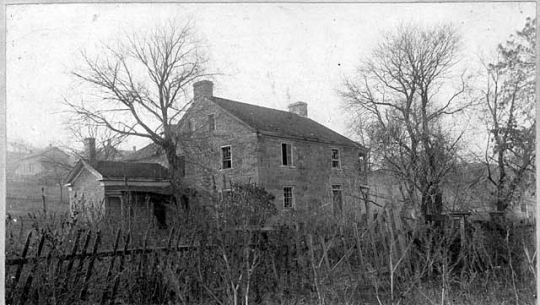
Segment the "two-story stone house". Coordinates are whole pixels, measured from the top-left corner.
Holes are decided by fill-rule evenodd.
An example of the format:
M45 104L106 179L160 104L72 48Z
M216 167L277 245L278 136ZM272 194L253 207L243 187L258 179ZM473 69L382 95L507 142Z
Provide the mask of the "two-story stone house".
M282 212L293 209L308 211L321 210L339 215L350 208L358 215L366 211L364 197L366 191L367 149L361 145L308 118L306 103L300 102L289 105L289 111L283 111L230 100L213 96L213 82L204 80L194 84L194 101L179 123L179 132L183 140L179 148L179 154L185 155L185 180L191 187L218 194L228 191L232 182L244 183L253 182L262 186L275 197L278 210Z

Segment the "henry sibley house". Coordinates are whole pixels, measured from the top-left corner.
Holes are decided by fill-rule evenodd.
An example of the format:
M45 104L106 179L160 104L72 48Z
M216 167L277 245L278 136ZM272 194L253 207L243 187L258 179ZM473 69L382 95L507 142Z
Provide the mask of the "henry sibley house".
M178 124L179 136L182 140L178 152L185 157L185 184L201 194L222 195L230 190L231 183L256 183L275 196L276 207L282 214L292 210L309 212L318 211L331 215L340 216L345 214L360 216L370 210L365 201L367 178L367 149L359 144L308 118L307 103L299 102L289 105L289 111L278 110L230 100L214 96L212 81L204 80L194 84L194 101ZM127 173L131 167L140 167L139 162L154 162L164 164L155 145L151 144L121 163L107 165L125 169ZM134 186L123 191L143 192L147 195L167 193L152 187L163 185L164 176L149 173L148 177L136 177L147 184L138 184L145 187L139 190ZM127 204L118 199L118 189L114 192L99 192L104 215L126 210L115 206ZM72 193L77 187L76 174L72 173L70 182ZM94 175L97 185L104 175Z

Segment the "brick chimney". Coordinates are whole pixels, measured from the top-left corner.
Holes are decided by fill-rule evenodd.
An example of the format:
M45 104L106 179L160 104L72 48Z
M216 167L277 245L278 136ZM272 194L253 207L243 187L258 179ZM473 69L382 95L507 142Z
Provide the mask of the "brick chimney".
M303 117L308 117L307 104L307 103L299 101L295 103L293 103L288 105L288 108L289 112L294 113Z
M193 84L194 96L194 100L196 101L201 98L205 97L209 98L213 96L213 84L211 81L207 80L202 80Z
M95 138L85 138L84 141L84 158L90 162L92 162L96 161L96 153Z

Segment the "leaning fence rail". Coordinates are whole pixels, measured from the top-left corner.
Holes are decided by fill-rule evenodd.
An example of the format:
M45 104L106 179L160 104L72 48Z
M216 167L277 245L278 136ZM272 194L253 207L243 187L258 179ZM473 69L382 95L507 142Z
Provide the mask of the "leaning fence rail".
M36 237L30 232L19 255L6 258L7 304L18 304L35 303L43 276L49 275L57 281L51 288L60 297L70 296L74 300L86 300L93 304L107 304L114 301L122 291L121 287L132 280L128 274L135 274L145 277L154 276L156 268L166 268L170 263L181 268L187 268L192 264L195 268L200 287L204 291L208 291L209 287L203 285L204 270L199 270L203 252L212 255L234 245L203 243L196 239L183 239L180 233L172 229L166 237L161 239L161 245L149 246L149 235L146 231L142 244L136 245L130 232L123 233L118 229L111 243L104 243L101 232L85 231L75 231L72 241L61 249L50 248L45 234ZM275 247L267 265L269 269L265 276L273 276L279 290L297 283L309 283L316 292L326 282L340 281L344 276L351 280L368 281L376 274L385 274L402 270L407 271L409 267L407 253L409 243L407 235L395 214L388 211L368 223L356 224L347 228L336 226L335 231L325 232L302 232L295 229L290 238L282 239ZM260 230L261 234L275 234L270 230ZM219 256L210 264L218 264Z

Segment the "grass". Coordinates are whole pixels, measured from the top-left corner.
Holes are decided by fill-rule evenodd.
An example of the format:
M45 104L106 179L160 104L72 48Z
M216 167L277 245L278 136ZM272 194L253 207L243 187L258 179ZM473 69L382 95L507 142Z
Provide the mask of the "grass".
M61 200L58 186L45 185L34 179L18 180L11 179L7 181L7 187L6 210L7 214L16 219L21 218L27 218L29 213L43 212L43 199L42 195L45 195L45 201L47 212L56 213L62 213L69 212L69 204L67 198L67 189L64 189L63 196L63 200Z

